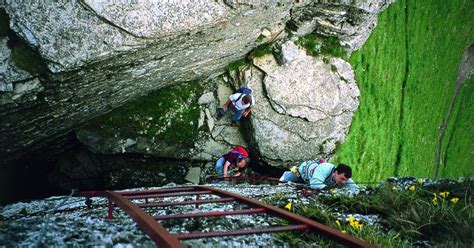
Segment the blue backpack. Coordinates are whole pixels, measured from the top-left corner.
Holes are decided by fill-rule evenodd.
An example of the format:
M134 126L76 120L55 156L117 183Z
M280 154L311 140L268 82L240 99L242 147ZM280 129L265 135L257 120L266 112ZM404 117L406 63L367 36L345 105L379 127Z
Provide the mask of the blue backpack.
M250 95L248 96L253 97L251 96L252 90L249 88L245 87L241 87L234 92L236 93L241 93L241 95L234 101L236 102L240 100L244 95Z
M248 95L249 95L253 92L252 91L250 88L244 87L239 87L241 88L237 89L235 93L242 93Z

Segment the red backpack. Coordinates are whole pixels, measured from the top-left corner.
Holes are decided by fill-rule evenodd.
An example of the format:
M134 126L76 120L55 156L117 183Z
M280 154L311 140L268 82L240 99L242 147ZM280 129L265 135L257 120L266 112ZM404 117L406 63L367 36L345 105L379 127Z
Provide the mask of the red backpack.
M245 158L249 158L249 155L246 149L247 148L245 148L241 146L237 146L233 148L231 152L238 152L244 156Z

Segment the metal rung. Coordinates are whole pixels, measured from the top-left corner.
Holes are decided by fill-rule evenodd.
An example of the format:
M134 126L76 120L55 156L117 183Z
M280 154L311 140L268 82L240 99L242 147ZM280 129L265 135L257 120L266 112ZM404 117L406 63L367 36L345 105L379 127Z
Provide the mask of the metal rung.
M207 194L212 194L212 191L188 191L184 192L167 193L159 194L149 194L141 195L127 196L127 198L131 200L136 199L155 198L169 197L176 196L196 195Z
M261 228L253 229L239 230L223 232L199 232L179 234L174 235L179 239L177 240L193 239L213 237L230 236L246 235L263 233L278 232L290 231L297 230L304 230L309 229L309 226L305 224L301 224L299 225L277 226L278 227Z
M164 202L154 203L136 204L140 207L157 207L168 206L183 205L200 204L209 203L226 202L233 201L236 199L232 197L225 197L223 198L210 199L200 200L187 201L179 202Z
M171 215L155 216L154 218L157 220L162 220L178 218L187 218L208 217L214 217L230 215L252 214L262 213L266 212L265 208L256 208L252 209L240 210L233 211L209 212L197 213L181 214Z
M196 190L196 188L192 187L179 187L175 188L169 188L153 190L134 191L130 191L116 192L119 194L125 196L138 195L151 194L160 193L179 192L192 190Z

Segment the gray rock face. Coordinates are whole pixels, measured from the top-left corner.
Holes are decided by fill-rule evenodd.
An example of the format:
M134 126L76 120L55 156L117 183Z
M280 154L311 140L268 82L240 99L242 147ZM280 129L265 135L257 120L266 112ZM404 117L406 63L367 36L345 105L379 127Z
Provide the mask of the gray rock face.
M129 101L169 85L221 74L225 66L242 58L256 46L279 37L289 19L299 27L313 22L318 25L310 27L322 34L341 36L344 42L368 35L367 24L374 23L376 13L386 6L386 2L361 4L356 3L322 4L317 1L285 2L265 1L250 2L234 1L178 1L154 3L145 2L132 5L114 2L84 0L86 1L48 2L37 1L30 4L9 0L4 7L10 19L10 27L17 36L26 41L33 50L37 51L49 68L35 82L27 84L35 87L21 87L20 91L34 97L27 97L27 104L6 104L14 101L13 86L21 78L8 74L0 85L1 89L10 93L0 92L0 121L0 155L3 159L1 163L20 157L28 152L48 146L66 136L72 129ZM291 113L304 111L288 108ZM277 97L272 105L280 104ZM341 13L346 8L348 14ZM215 123L214 130L220 125ZM335 21L333 25L326 24Z
M30 4L12 1L6 7L12 21L11 28L38 50L43 57L49 62L49 68L54 72L72 69L127 52L133 52L152 43L154 39L187 32L206 26L213 25L219 22L223 22L228 13L222 4L212 1L195 4L189 1L155 2L146 2L131 5L124 2L87 1L71 1L66 3L54 2L46 4L40 1Z
M197 123L198 133L192 146L184 146L176 139L169 141L160 140L160 136L151 131L160 118L156 118L146 117L148 125L143 125L142 129L137 129L127 133L128 135L121 133L119 129L113 134L98 129L97 126L88 126L76 129L76 135L77 139L88 147L88 149L98 154L113 154L130 153L152 155L158 157L189 160L197 160L212 161L226 153L236 145L247 146L247 142L244 139L238 127L231 125L229 115L219 120L216 117L216 101L212 89L216 91L218 98L226 99L232 91L222 79L224 77L220 77L212 80L212 82L201 96L192 95L190 98L198 98L199 110L200 114L197 120L191 120ZM160 126L160 131L165 132L168 130L179 128L172 125L176 120L181 118L183 114L193 109L183 102L179 107L168 109L165 117L167 125ZM133 113L133 116L127 116L128 119L138 118L142 113ZM118 113L114 112L113 115L120 115L123 113ZM176 99L169 99L169 101L179 101ZM123 129L119 126L114 128ZM190 126L186 128L191 128L194 126Z
M300 8L295 8L292 14L291 26L299 36L315 32L324 36L338 37L343 45L347 46L350 51L358 50L365 42L373 29L377 23L377 14L385 9L394 0L380 0L354 1L347 0L343 1L302 1Z
M0 106L0 132L5 135L0 136L0 155L5 161L19 157L30 151L50 145L51 140L65 136L72 128L87 120L107 112L131 100L168 85L222 73L225 66L243 57L253 48L269 39L257 40L263 27L281 27L280 32L289 18L290 6L273 4L234 9L222 2L208 1L196 3L187 1L175 5L166 5L167 12L159 12L158 7L149 9L145 15L153 17L155 21L148 28L140 11L149 7L139 7L132 11L129 7L123 8L127 15L111 13L122 8L118 5L112 10L108 3L98 6L80 1L62 4L37 2L32 5L10 2L5 7L10 19L10 26L16 34L27 41L47 62L49 68L52 72L43 76L40 81L44 89L42 95L25 109L4 104Z
M254 90L255 97L259 103L252 112L253 138L263 158L269 162L275 164L315 158L330 158L337 144L342 142L350 126L353 115L358 106L359 91L355 82L353 73L350 65L341 59L335 58L330 59L330 64L325 64L321 58L310 57L301 50L297 51L298 57L295 56L294 45L284 44L282 53L286 54L285 49L292 49L292 60L280 66L272 55L256 58L253 62L262 72L254 70L249 84ZM263 85L259 82L263 76Z
M7 47L8 37L0 39L0 105L7 104L13 105L13 106L22 104L29 101L35 101L37 93L43 90L41 83L29 73L22 69L16 66L11 57L11 50Z

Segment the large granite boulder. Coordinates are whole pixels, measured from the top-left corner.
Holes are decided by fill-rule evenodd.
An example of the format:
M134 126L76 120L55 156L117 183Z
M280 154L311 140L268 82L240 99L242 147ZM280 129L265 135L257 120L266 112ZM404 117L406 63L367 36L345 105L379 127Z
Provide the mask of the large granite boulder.
M355 21L373 18L387 4L372 0L365 5L371 7L369 12L361 4L349 2L337 4L340 9L351 9L349 16L331 12L336 4L321 4L317 1L259 1L255 2L229 1L173 1L129 3L85 0L81 1L55 2L34 1L28 4L16 1L7 1L0 11L4 8L9 17L10 37L15 37L26 45L23 49L36 54L47 67L34 74L31 82L21 81L20 77L5 75L0 90L0 134L0 155L3 163L48 146L57 145L65 139L72 129L91 119L160 88L178 83L222 74L225 67L233 62L243 58L255 47L269 41L286 37L284 30L290 20L302 27L317 18L317 25L310 27L319 33L344 37L344 42L352 37L367 36L370 29L359 28L368 23ZM340 17L344 17L344 22L355 26L350 29L343 28L333 32L334 26L324 24ZM18 87L17 93L11 91L17 83Z
M290 161L298 161L316 158L330 158L337 144L342 142L349 129L354 113L358 106L359 91L354 78L354 74L350 65L342 59L336 58L311 57L297 47L291 41L282 45L282 53L284 64L279 64L276 58L271 55L253 59L253 64L260 70L253 70L247 84L254 90L258 104L252 112L251 124L253 129L252 135L253 141L264 160L275 165L284 164Z
M365 42L368 38L371 32L377 23L377 14L389 6L395 0L370 0L366 1L302 1L303 7L294 9L289 27L298 35L305 35L314 32L323 36L338 37L343 45L347 47L349 51L353 51L359 49Z

